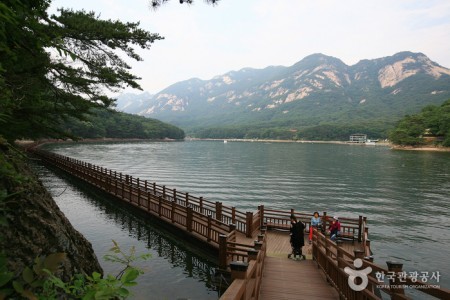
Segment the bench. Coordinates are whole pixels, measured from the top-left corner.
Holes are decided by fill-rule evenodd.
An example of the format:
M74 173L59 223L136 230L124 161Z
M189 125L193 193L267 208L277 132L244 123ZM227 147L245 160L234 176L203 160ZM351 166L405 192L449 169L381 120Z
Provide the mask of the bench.
M337 237L337 239L342 239L351 240L353 244L356 238L354 233L352 232L340 232Z
M278 222L280 223L274 222L265 222L264 225L268 230L273 229L271 230L288 231L290 230L290 222L288 223L284 223ZM305 227L304 232L309 234L309 224L305 224Z
M267 222L268 223L264 223L264 224L268 230L271 229L285 230L289 231L290 227L290 223L283 223Z

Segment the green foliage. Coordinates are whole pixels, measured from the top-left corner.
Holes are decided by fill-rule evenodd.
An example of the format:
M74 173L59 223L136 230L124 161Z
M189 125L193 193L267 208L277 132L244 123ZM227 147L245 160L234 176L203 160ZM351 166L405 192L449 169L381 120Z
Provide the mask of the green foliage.
M159 35L150 33L139 28L139 23L126 23L110 20L101 20L93 12L75 11L63 9L59 10L57 15L51 15L47 13L50 1L46 0L27 1L21 0L4 0L0 6L0 78L0 123L7 124L0 127L0 134L9 140L24 138L55 137L64 137L65 133L59 129L61 121L69 117L84 119L86 114L94 107L110 107L114 100L105 95L106 90L117 91L127 86L139 88L136 80L140 79L129 72L130 66L119 56L121 52L133 60L142 60L133 47L148 49L155 40L162 39Z
M201 138L214 138L218 139L225 138L265 139L298 140L348 140L350 135L355 133L362 132L366 134L371 138L386 138L388 129L393 128L393 124L383 120L374 120L376 121L348 124L332 123L328 123L312 126L296 126L299 124L294 124L289 122L285 123L278 122L275 127L273 123L267 124L259 124L243 126L236 125L234 126L209 128L194 130L191 134L196 137Z
M366 133L372 138L387 138L387 133L404 115L417 113L426 105L440 105L450 97L450 76L444 73L438 79L429 74L431 69L439 66L429 60L421 53L402 52L393 56L371 60L364 60L352 66L348 66L338 59L320 54L311 55L289 67L272 67L259 70L246 68L239 71L232 71L209 80L191 79L173 84L154 96L147 95L140 99L139 105L134 106L135 112L145 113L149 107L153 107L149 116L181 127L190 135L197 137L212 137L221 138L247 136L255 138L285 136L292 130L298 130L300 139L330 139L347 140L350 133ZM398 62L413 58L416 62L404 66L404 72L414 71L415 74L404 79L392 86L382 85L379 78L380 72ZM182 110L174 106L174 97L184 105ZM325 75L328 69L339 83ZM223 84L226 75L231 80ZM220 135L221 130L226 135Z
M13 272L10 272L7 267L7 259L5 254L0 249L0 299L4 299L8 295L12 293L13 291L11 287L7 287L7 284L12 280L14 276ZM5 203L11 195L7 195L6 190L0 188L0 228L2 232L8 224L7 220L5 216L6 211L5 207ZM3 236L0 236L0 240L4 238Z
M81 121L73 118L67 120L62 128L71 136L85 138L128 138L151 139L162 139L166 138L173 139L183 139L185 135L183 130L175 126L153 119L143 117L109 110L110 111L96 109L91 115L87 116L85 121Z
M413 146L423 145L425 142L424 136L435 137L437 143L447 147L450 147L450 98L440 106L434 106L430 105L423 108L419 114L406 116L402 119L399 122L395 129L390 132L389 137L393 144Z
M120 264L125 267L115 276L109 275L103 276L99 273L95 272L90 276L78 274L73 277L69 282L64 282L55 275L59 268L66 258L66 254L62 253L56 253L43 257L36 258L32 268L28 267L24 269L19 277L14 279L12 273L7 270L6 265L6 257L0 255L0 300L7 296L12 297L19 295L27 299L83 299L87 300L96 299L124 299L130 296L131 294L128 288L137 285L136 280L140 274L144 274L142 270L132 265L135 261L150 259L150 254L137 255L134 247L131 248L128 254L122 251L117 242L113 241L114 246L110 250L111 254L105 255L105 260Z

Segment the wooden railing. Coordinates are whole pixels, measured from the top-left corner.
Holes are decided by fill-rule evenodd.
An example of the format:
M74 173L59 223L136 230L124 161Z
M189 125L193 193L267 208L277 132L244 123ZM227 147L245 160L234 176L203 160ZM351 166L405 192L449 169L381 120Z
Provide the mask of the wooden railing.
M231 275L233 281L226 291L221 297L220 300L247 300L251 299L257 300L259 296L266 253L266 237L264 229L261 235L258 236L258 241L256 241L253 249L247 249L247 253L242 260L235 260L230 263ZM242 246L247 246L245 245L240 245L232 244L231 247ZM243 249L239 249L239 251L246 251Z
M335 287L338 292L341 299L384 299L381 293L390 296L391 299L409 299L405 295L405 287L416 290L418 293L422 293L436 297L440 299L450 299L450 291L439 287L427 286L427 283L406 275L402 270L402 264L395 262L387 262L387 268L383 268L373 263L371 256L365 256L369 251L365 249L357 249L352 253L347 252L341 245L342 242L334 242L320 232L315 229L313 237L313 258L324 272L328 281ZM355 278L349 280L351 269L361 274ZM357 259L362 263L358 265ZM371 272L363 272L368 269ZM352 288L350 282L354 283ZM420 289L425 286L427 289ZM367 238L365 242L370 242ZM367 281L362 281L366 277Z
M260 218L261 226L267 226L267 228L286 229L286 230L290 228L290 216L295 215L297 219L306 224L305 230L308 232L311 224L311 214L297 212L292 209L289 211L276 210L268 209L263 206L259 206L258 209ZM341 224L341 234L343 238L349 238L356 239L360 242L362 242L364 238L364 225L366 221L365 217L359 216L359 218L350 218L340 217L339 220ZM331 217L327 216L327 212L323 212L322 217L322 223L326 229L328 228L332 219Z
M35 152L40 158L53 165L54 165L120 199L167 222L177 226L189 233L217 248L219 247L219 236L230 232L235 229L234 224L227 224L213 217L211 213L207 215L201 213L191 205L189 196L184 198L184 202L180 201L175 190L171 190L172 197L167 196L168 189L135 178L87 163L44 151L35 150ZM203 212L209 212L207 205ZM191 202L195 204L195 199Z
M242 232L251 238L261 227L289 229L290 224L290 215L294 214L297 218L306 224L309 231L311 215L293 211L270 210L259 205L257 213L237 211L235 207L228 207L219 202L213 202L153 183L88 163L71 158L36 149L32 151L45 161L139 208L190 233L196 237L219 249L219 267L224 270L231 268L233 282L221 299L258 299L264 260L266 252L266 241L265 234L259 235L253 246L236 242L236 231ZM368 236L367 220L361 216L357 219L340 217L341 230L344 235L357 238L362 248L350 253L346 252L340 245L339 241L335 243L318 231L314 229L313 242L313 257L326 275L327 279L338 291L342 299L380 299L379 292L390 295L392 299L406 299L403 286L416 287L418 292L427 294L442 299L450 299L450 291L439 287L429 287L427 283L404 275L401 263L387 262L388 268L382 268L374 264ZM349 274L345 270L355 269L354 263L357 258L363 260L359 269L372 268L372 272L368 276L367 287L361 291L356 291L349 286ZM331 219L325 211L322 216L322 222L327 227ZM387 284L379 278L383 275L390 274Z

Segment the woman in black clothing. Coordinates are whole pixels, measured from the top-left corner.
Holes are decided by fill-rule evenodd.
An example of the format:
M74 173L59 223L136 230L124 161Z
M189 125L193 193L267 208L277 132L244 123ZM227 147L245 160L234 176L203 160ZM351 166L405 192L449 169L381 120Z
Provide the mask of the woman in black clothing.
M290 217L291 222L290 231L290 241L292 248L292 254L287 255L290 259L293 253L294 257L292 258L296 260L299 259L306 259L306 258L302 253L302 248L304 245L304 232L305 226L301 221L297 221L296 217L292 214Z

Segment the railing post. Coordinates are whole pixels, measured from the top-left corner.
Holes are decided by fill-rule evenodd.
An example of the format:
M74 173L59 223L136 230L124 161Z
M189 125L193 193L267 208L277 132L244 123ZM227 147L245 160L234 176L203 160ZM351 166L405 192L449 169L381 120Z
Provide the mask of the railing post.
M264 239L264 234L259 234L257 237L257 241L260 242L262 242Z
M360 259L364 259L364 251L359 249L355 249L353 250L355 259L359 258Z
M149 192L147 192L147 211L151 211L151 193Z
M254 249L257 250L261 250L263 243L264 242L254 241Z
M138 207L142 206L141 205L141 200L140 202L141 198L141 191L139 187L138 188L137 193Z
M391 299L396 299L398 295L403 295L405 294L402 281L401 283L399 273L403 272L402 271L403 264L396 262L388 261L386 262L387 264L389 273L393 274L395 276L387 276L389 277L389 281L390 289L392 293L391 295Z
M186 227L188 232L191 232L192 230L193 213L193 212L192 208L189 207L187 208L186 209L187 214L186 219L186 224L187 222Z
M158 198L158 216L161 217L162 205L162 198L160 195Z
M156 194L156 182L153 182L152 187L153 185L153 194L157 195Z
M343 261L344 250L342 248L343 241L339 240L336 241L337 247L337 260L338 268L344 269L345 265Z
M227 236L223 234L220 234L219 237L219 268L224 270L227 269Z
M229 232L231 232L235 230L236 230L236 224L229 224Z
M264 224L264 205L262 205L258 206L258 207L260 214L260 228L263 228Z
M176 203L177 202L173 201L171 203L171 222L174 223L175 221L175 217Z
M165 199L166 195L166 187L164 184L163 189L163 193L162 197L164 197Z
M186 207L190 206L189 205L189 194L190 193L186 192L185 197Z
M173 190L173 198L176 202L177 198L177 192L175 188Z
M125 181L128 185L129 183L129 175L125 175Z
M245 279L248 267L248 263L247 262L239 261L234 261L230 263L231 274L231 278L234 280L235 279ZM245 291L244 294L245 296Z
M322 219L322 225L326 233L327 227L327 212L323 212Z
M331 242L332 241L328 238L330 237L326 237L324 242L325 248L326 257L325 262L325 266L324 264L325 269L325 273L328 274L330 273L330 265L329 267L332 252L329 245ZM327 282L329 282L329 278L327 276Z
M222 203L217 201L215 204L216 218L216 220L221 221L222 221Z
M144 182L144 188L146 192L148 188L148 182L146 179Z
M235 223L236 219L236 209L237 208L233 207L231 209L231 215L232 223Z
M363 219L361 215L359 217L358 232L358 242L361 242L362 240L362 227Z
M209 242L211 241L212 221L212 215L210 214L208 214L207 225L207 241Z
M252 227L253 219L253 213L251 212L246 212L246 237L252 237L252 233L253 231Z
M200 213L203 214L204 213L203 210L203 197L200 197L199 199L200 209Z
M372 262L374 261L373 255L372 257L370 254L370 241L368 238L365 242L365 247L364 252L365 250L365 255L369 255L364 258L367 259ZM366 250L369 249L369 251Z
M247 252L248 256L248 260L249 262L253 260L256 260L258 255L259 251L255 249L249 249Z

